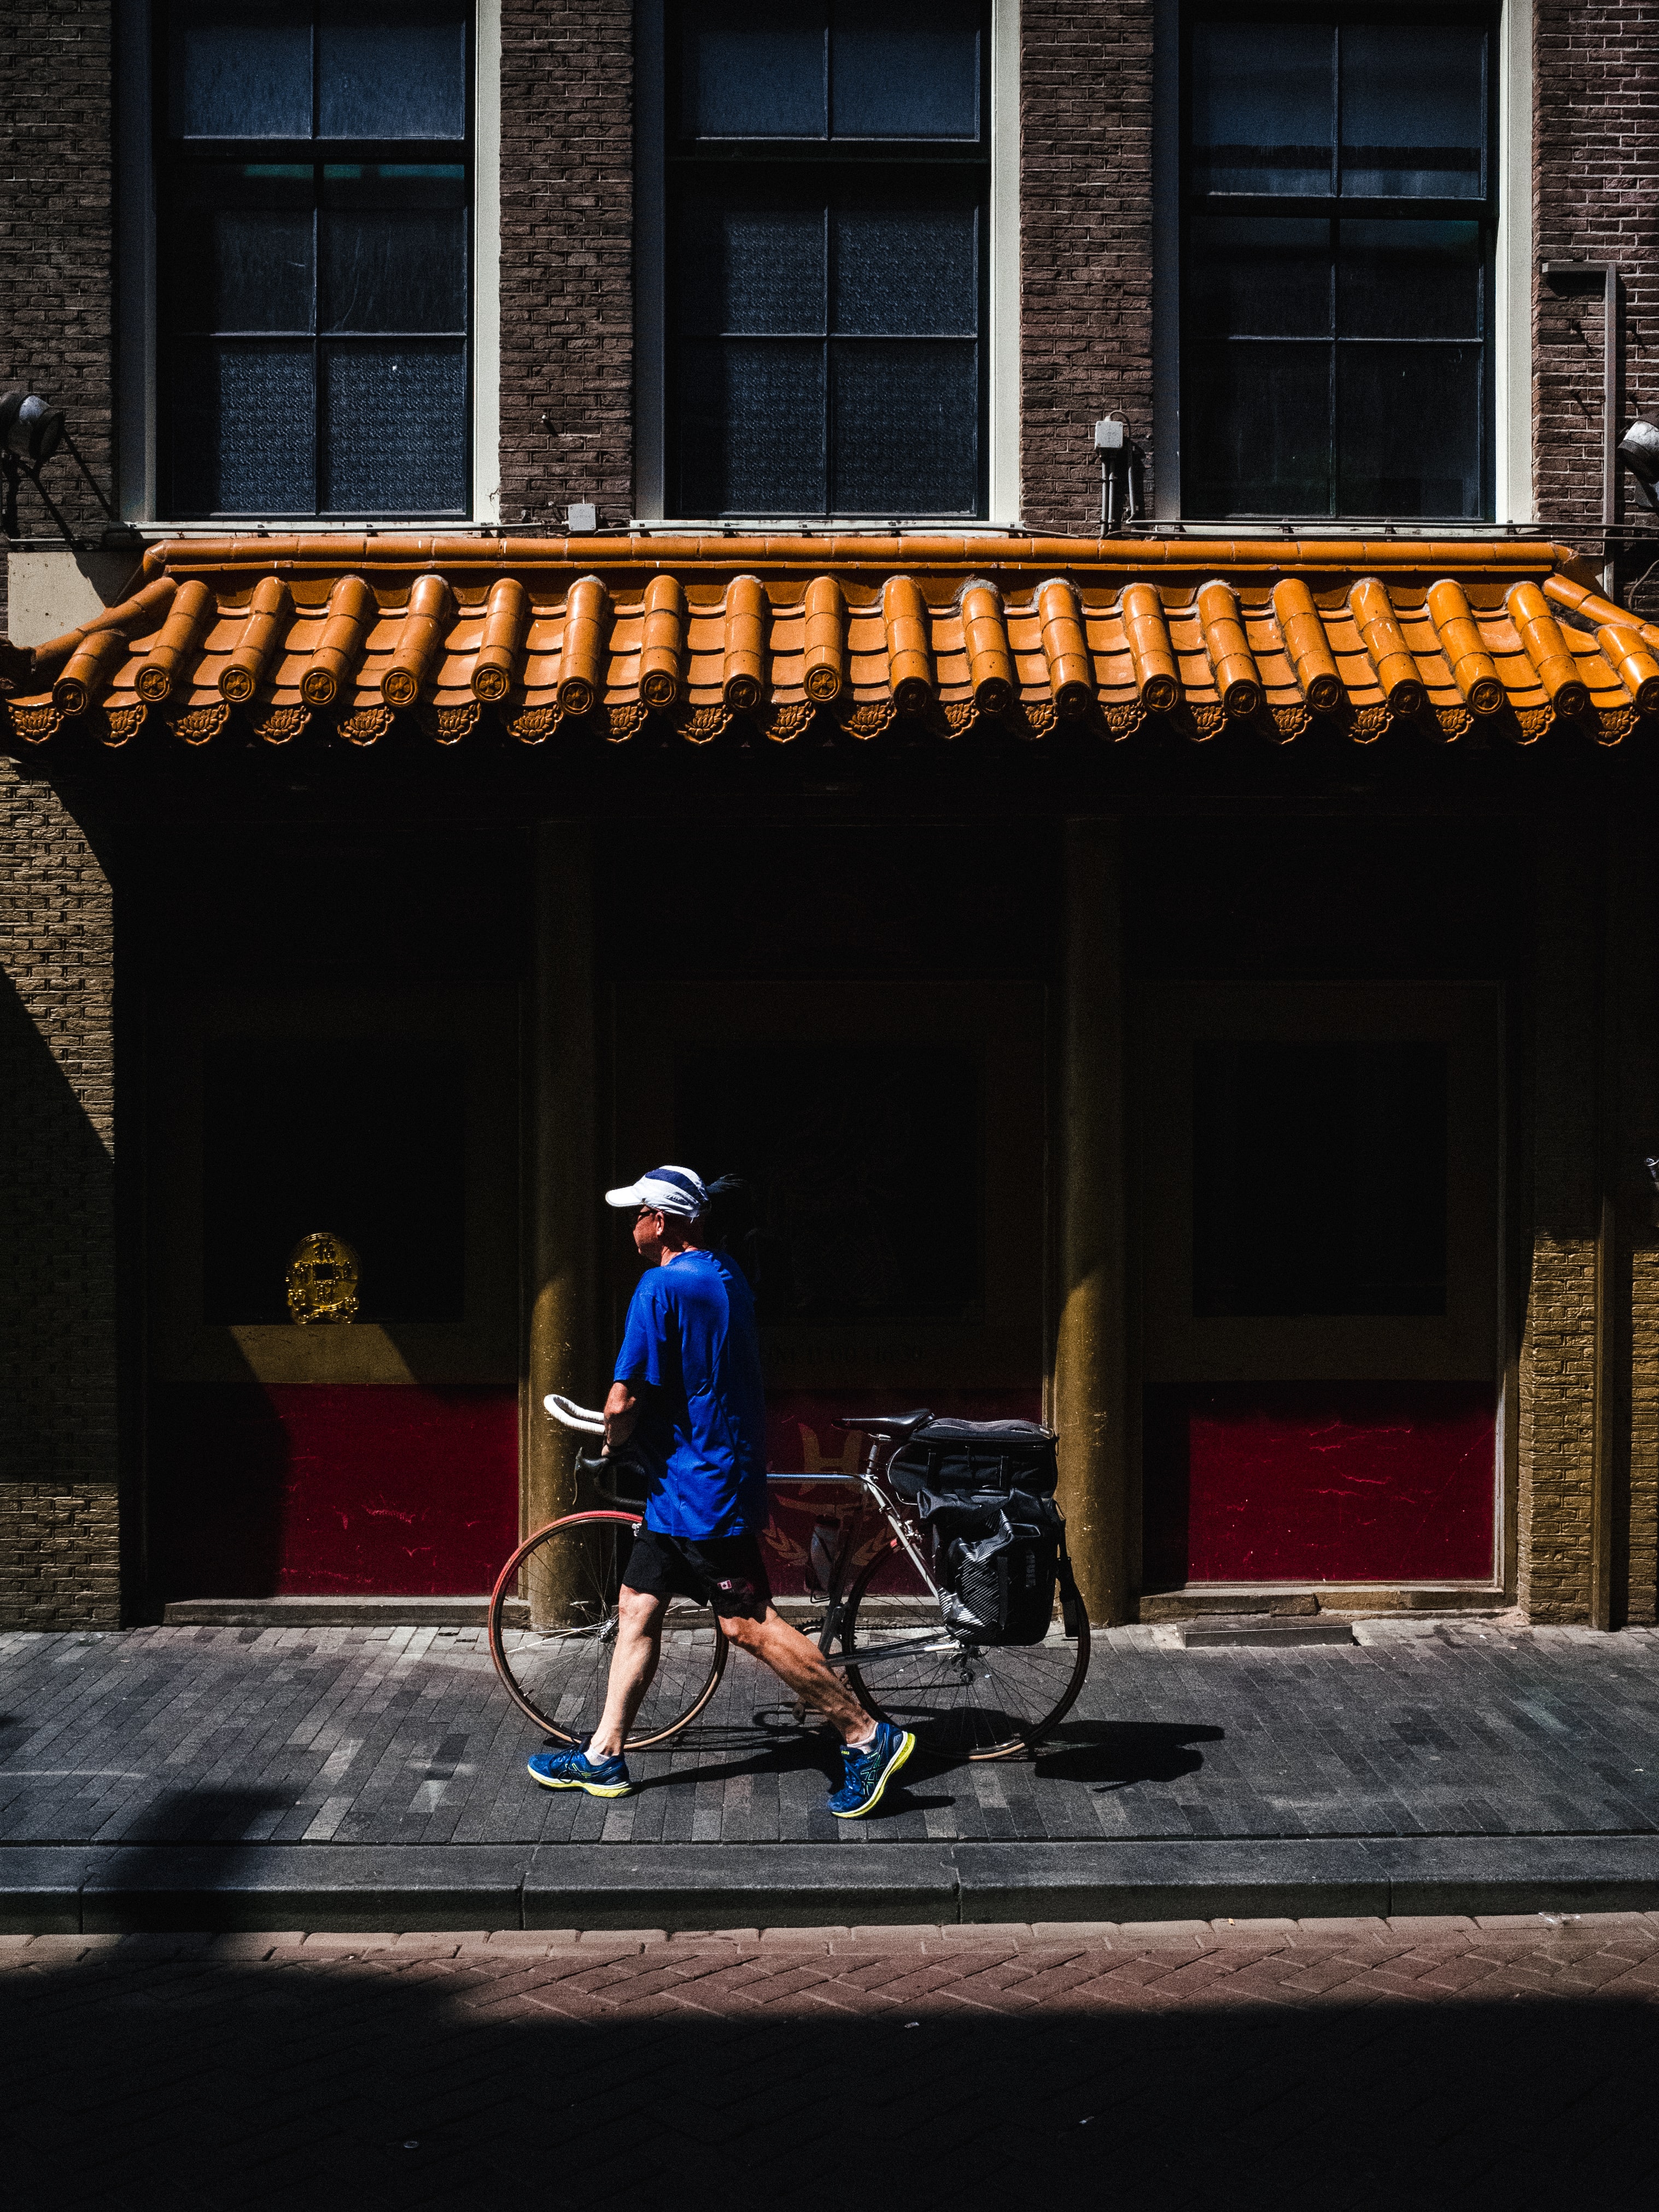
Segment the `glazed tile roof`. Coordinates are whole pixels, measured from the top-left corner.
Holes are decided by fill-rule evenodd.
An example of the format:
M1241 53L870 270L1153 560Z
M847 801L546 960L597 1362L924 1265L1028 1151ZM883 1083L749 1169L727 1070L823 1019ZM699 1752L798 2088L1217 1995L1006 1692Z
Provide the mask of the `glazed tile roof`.
M131 596L81 629L0 662L0 730L19 750L76 727L119 744L149 726L199 744L238 725L273 743L313 729L371 744L405 714L440 742L455 742L491 717L514 739L538 744L569 725L621 740L652 725L703 741L732 729L787 741L825 712L866 738L907 715L946 736L981 719L1036 738L1066 722L1123 738L1152 719L1201 739L1233 723L1291 739L1319 720L1366 740L1397 720L1450 739L1479 726L1524 743L1557 722L1612 744L1659 710L1659 630L1599 596L1570 550L1540 540L1047 539L1021 538L665 536L605 538L242 536L163 543L146 553Z

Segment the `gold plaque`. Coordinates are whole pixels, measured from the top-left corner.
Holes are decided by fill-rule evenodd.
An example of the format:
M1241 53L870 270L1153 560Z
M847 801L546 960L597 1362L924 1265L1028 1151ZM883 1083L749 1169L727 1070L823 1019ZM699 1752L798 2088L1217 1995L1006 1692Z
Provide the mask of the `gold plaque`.
M326 1231L304 1237L291 1255L286 1275L287 1304L295 1323L302 1327L315 1322L348 1323L354 1320L358 1310L359 1262L356 1252L342 1239Z

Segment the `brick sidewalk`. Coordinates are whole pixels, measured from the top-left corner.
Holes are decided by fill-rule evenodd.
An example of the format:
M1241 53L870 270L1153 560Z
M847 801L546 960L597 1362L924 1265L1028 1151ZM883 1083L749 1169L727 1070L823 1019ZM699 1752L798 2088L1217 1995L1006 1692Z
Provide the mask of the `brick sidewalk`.
M0 1937L0 2057L8 2087L8 2194L19 2204L218 2212L231 2205L388 2208L773 2197L792 2206L1121 2202L1137 2190L1253 2206L1427 2212L1462 2200L1540 2207L1645 2201L1659 2166L1649 2113L1659 2035L1659 1914L1556 1919L1187 1923L1159 1926L785 1931L707 1936Z
M1482 1623L1435 1629L1408 1622L1363 1627L1360 1647L1183 1650L1154 1628L1103 1632L1082 1701L1036 1761L912 1770L878 1819L848 1828L823 1810L830 1765L823 1739L786 1728L774 1680L738 1654L708 1714L669 1751L637 1758L635 1797L613 1804L533 1789L522 1762L540 1739L498 1690L479 1630L170 1628L99 1635L0 1634L0 1843L203 1843L920 1842L1335 1837L1652 1835L1659 1832L1659 1632L1528 1631Z

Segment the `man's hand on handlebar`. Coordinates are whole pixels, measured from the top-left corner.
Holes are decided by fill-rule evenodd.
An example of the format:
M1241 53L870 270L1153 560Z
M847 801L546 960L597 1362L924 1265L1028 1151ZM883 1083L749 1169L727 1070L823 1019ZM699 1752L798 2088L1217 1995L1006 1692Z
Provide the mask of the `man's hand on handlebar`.
M607 1455L626 1443L637 1425L640 1413L639 1401L626 1382L618 1381L612 1384L605 1403L605 1450Z

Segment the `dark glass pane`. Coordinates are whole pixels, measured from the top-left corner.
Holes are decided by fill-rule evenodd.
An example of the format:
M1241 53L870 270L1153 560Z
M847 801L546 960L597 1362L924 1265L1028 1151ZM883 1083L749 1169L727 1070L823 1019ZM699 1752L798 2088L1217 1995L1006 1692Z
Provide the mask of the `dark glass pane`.
M183 177L172 246L163 262L171 276L177 327L190 331L310 332L314 326L313 168L308 164L287 167L191 165Z
M464 331L466 321L466 244L464 171L427 168L394 169L336 166L325 171L320 237L322 328L331 331Z
M969 204L929 208L925 206L841 207L831 215L833 246L832 328L840 334L975 334L978 327L979 264L977 209Z
M1330 514L1330 348L1324 343L1258 342L1199 343L1184 347L1182 365L1183 504L1193 515L1322 515Z
M173 504L179 514L309 514L316 513L314 445L315 391L313 348L309 343L233 341L184 347L174 358L170 399Z
M1195 1046L1194 1084L1194 1311L1198 1316L1435 1315L1446 1310L1447 1068L1445 1047L1434 1042L1304 1043L1212 1041Z
M742 514L821 515L826 511L823 354L822 343L782 340L687 343L680 360L682 509L690 515Z
M695 201L687 207L682 223L683 248L674 271L681 328L690 334L822 334L825 326L825 209L816 196L792 206L785 195L783 204L769 205L714 198Z
M1352 197L1481 198L1485 189L1483 169L1486 102L1485 76L1486 32L1477 26L1369 25L1343 28L1340 48L1342 193Z
M203 1200L204 1319L216 1324L290 1324L285 1294L287 1265L306 1236L328 1231L346 1240L359 1257L359 1320L369 1322L460 1322L464 1315L465 1073L459 1054L441 1045L316 1037L304 1040L223 1039L210 1042L204 1054Z
M977 507L979 421L977 347L974 343L920 340L908 342L835 342L830 348L834 439L830 493L832 512L886 517L972 514Z
M1338 348L1337 422L1340 512L1357 515L1478 519L1481 512L1480 445L1482 349L1479 345L1346 343Z
M1196 217L1190 225L1186 304L1188 331L1197 335L1327 336L1332 330L1331 224L1324 218Z
M454 0L322 0L318 32L319 135L325 137L463 139L465 135L465 10Z
M170 20L169 127L174 136L201 137L309 137L312 125L312 9L294 0L174 0Z
M1271 194L1328 193L1332 190L1334 106L1334 33L1329 27L1292 23L1200 21L1193 27L1191 68L1192 182L1199 191Z
M466 506L466 369L463 343L417 340L379 343L333 340L323 347L322 489L325 511L338 514L461 512Z
M1481 337L1484 252L1480 228L1477 223L1348 221L1340 224L1338 282L1339 328L1345 337Z
M976 138L980 126L980 9L977 0L833 0L830 56L831 131L837 137Z
M886 1079L873 1091L855 1076L872 1048L868 1040L799 1034L753 1047L684 1048L673 1061L676 1157L720 1162L720 1172L742 1176L754 1193L759 1273L756 1309L762 1323L851 1322L873 1328L897 1319L977 1320L985 1301L981 1214L983 1075L975 1053L938 1045L878 1048ZM953 1202L936 1222L914 1203L918 1188L950 1188Z
M824 0L771 0L763 10L748 0L684 0L679 50L681 132L694 137L823 137L827 130L826 61L827 28Z

